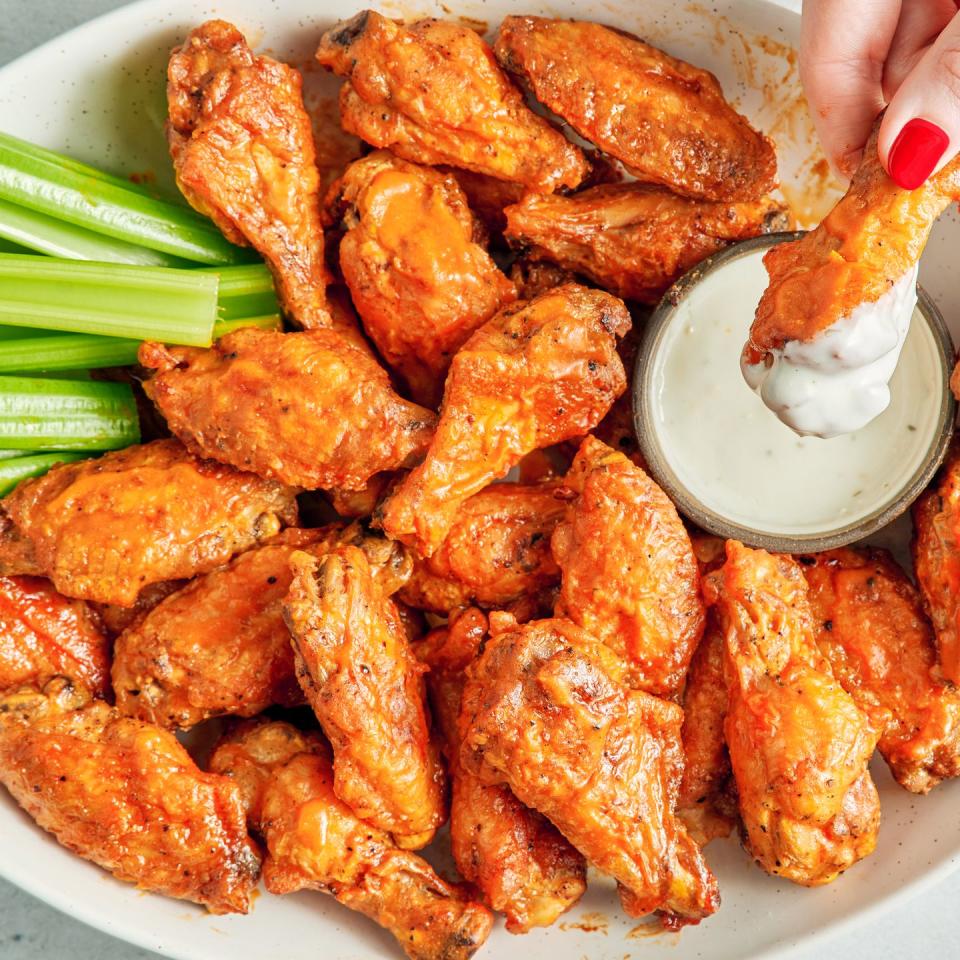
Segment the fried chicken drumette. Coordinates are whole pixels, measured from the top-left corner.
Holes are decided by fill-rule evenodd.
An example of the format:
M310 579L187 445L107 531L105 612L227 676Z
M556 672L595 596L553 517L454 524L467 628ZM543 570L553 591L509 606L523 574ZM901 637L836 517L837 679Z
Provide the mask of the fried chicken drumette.
M618 880L624 910L632 917L660 911L669 925L696 922L714 912L719 904L716 882L696 845L672 811L683 766L679 739L682 711L675 704L626 687L620 680L622 666L615 654L567 619L541 620L520 627L501 614L490 623L494 635L470 670L462 701L465 718L461 764L486 783L507 783L519 800L546 815L591 864Z
M555 614L568 617L626 661L630 684L658 695L672 695L678 691L704 627L704 606L700 594L700 577L688 534L672 503L652 479L625 456L590 436L583 442L563 485L576 496L567 505L564 519L552 534L552 550L563 576Z
M665 186L679 195L714 201L754 201L776 186L776 159L772 142L758 132L728 104L714 75L676 59L625 32L594 23L510 15L501 22L494 47L503 68L525 80L538 100L570 124L581 136L624 164L639 180Z
M454 357L447 380L441 417L424 462L413 470L378 511L386 535L412 545L422 557L432 557L452 528L465 500L508 472L527 453L586 433L596 425L627 386L624 370L616 350L616 339L630 328L630 318L622 302L608 294L569 283L528 302L509 306L477 331Z
M564 513L565 505L557 496L559 482L532 484L499 483L490 485L465 501L456 515L452 528L437 551L429 558L414 557L412 577L399 591L400 598L413 607L437 613L447 613L474 604L487 608L503 608L519 602L529 601L541 608L552 609L551 591L559 581L559 570L550 552L550 536Z
M324 258L324 239L319 212L319 180L310 118L303 104L301 74L287 64L252 53L243 35L233 25L221 20L210 20L191 32L184 43L173 51L168 68L168 104L167 137L179 187L194 209L211 217L231 242L253 246L270 265L284 309L302 328L331 325L325 294L328 275Z
M143 385L172 430L193 452L307 489L330 488L361 490L375 473L409 465L424 451L432 435L437 415L403 399L392 390L388 375L370 355L336 330L324 329L291 333L245 328L222 337L213 348L167 347L149 342L140 347L140 363L158 371Z
M671 284L702 260L735 242L786 227L787 219L775 201L763 199L740 202L705 202L680 197L663 188L633 182L600 185L569 196L528 194L517 204L506 208L506 237L529 257L549 261L586 278L624 299L655 304Z
M162 440L106 454L100 458L59 465L43 476L22 483L0 502L0 575L24 574L47 575L61 594L130 608L143 588L157 582L187 578L210 571L237 554L278 533L282 527L297 522L296 489L211 461L194 458L178 440Z
M369 9L337 24L323 35L317 54L318 62L346 79L339 96L342 126L377 148L390 148L395 154L416 163L453 165L543 191L577 186L589 172L583 153L544 119L527 108L521 93L502 71L485 41L471 29L448 21L425 19L404 26Z
M83 601L66 598L57 592L48 580L26 576L8 577L0 576L0 692L25 685L40 688L55 677L67 677L75 684L101 696L108 691L110 664L109 644L97 616Z
M452 175L403 161L382 150L353 163L331 190L331 204L347 232L339 244L339 264L364 328L389 366L406 382L414 401L435 408L443 395L443 382L453 355L479 326L517 296L511 282L501 273L482 244L483 232L472 215L463 192Z
M446 882L421 857L395 846L388 834L359 819L335 793L334 774L326 744L316 734L304 734L284 722L248 721L221 741L211 759L211 767L235 780L245 801L251 827L264 837L267 849L263 872L266 890L277 895L308 889L330 893L342 904L371 918L390 932L412 960L468 960L489 936L493 919L485 907L473 901L466 887Z
M272 705L293 706L303 703L303 694L296 679L293 652L281 607L291 583L290 558L298 549L318 557L339 544L351 544L363 550L382 589L391 594L410 574L411 564L403 547L378 537L366 536L357 524L344 528L343 524L308 530L291 528L264 545L240 555L229 564L197 579L158 605L118 638L113 654L112 679L119 711L166 727L189 728L209 718L225 714L250 718Z
M789 558L747 548L735 541L728 541L726 564L705 579L706 597L716 612L725 647L725 672L729 703L725 731L748 848L760 866L769 873L809 886L825 884L874 850L879 822L879 798L867 767L880 733L831 673L830 665L818 650L815 625L800 564Z
M913 792L926 793L943 779L960 775L960 695L954 686L943 679L938 666L932 628L923 611L917 590L887 551L842 549L800 558L809 587L809 596L816 624L819 649L829 662L835 677L881 733L878 748L899 783Z
M411 850L426 845L446 817L443 773L435 745L431 741L422 667L409 648L406 627L397 609L376 582L364 552L349 546L335 549L319 559L300 551L290 558L294 576L284 604L284 615L292 636L299 682L333 748L336 793L363 819L392 834L398 845Z
M763 256L770 280L758 306L743 359L750 364L760 364L771 351L782 349L790 341L809 341L863 304L877 301L913 269L921 255L934 222L951 203L960 199L960 159L954 160L913 192L898 187L883 168L877 151L878 121L846 194L816 228L795 241L774 246Z
M259 857L248 837L239 790L225 777L201 771L173 735L155 726L119 715L114 709L61 677L42 689L24 687L0 697L0 780L30 816L67 848L142 889L203 904L213 913L247 912L259 871Z
M450 807L450 839L454 860L461 875L480 890L486 903L495 911L505 914L507 931L519 934L538 926L548 926L580 899L586 889L586 866L583 858L544 816L523 805L504 784L484 784L460 765L460 750L467 719L460 712L466 669L474 661L487 633L487 617L479 610L471 607L452 620L449 627L435 629L417 648L417 653L430 667L427 681L435 718L441 733L452 784Z

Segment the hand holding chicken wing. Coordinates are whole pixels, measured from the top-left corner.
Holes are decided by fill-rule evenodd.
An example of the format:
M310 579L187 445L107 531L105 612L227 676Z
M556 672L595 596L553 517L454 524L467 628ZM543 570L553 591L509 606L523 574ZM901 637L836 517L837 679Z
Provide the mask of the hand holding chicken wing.
M624 370L615 348L617 338L630 328L630 318L623 303L608 294L569 283L531 301L507 307L475 333L455 356L448 375L440 421L424 462L412 471L381 508L380 521L387 535L413 546L424 557L433 556L453 526L460 507L470 496L506 474L526 453L588 432L601 419L626 386Z
M319 62L347 80L341 89L340 108L343 127L378 148L389 148L404 159L423 164L448 164L545 191L578 185L589 169L582 152L544 119L527 108L522 95L498 66L488 45L472 29L446 21L427 19L403 26L369 9L335 26L323 36L316 56Z
M327 272L324 259L324 240L319 214L319 181L310 119L303 105L300 74L290 66L267 57L253 55L242 34L229 23L213 19L191 32L184 44L174 50L169 63L167 92L169 108L167 135L179 187L191 205L214 220L231 242L251 244L264 256L274 275L280 299L289 315L304 329L331 325L325 295Z

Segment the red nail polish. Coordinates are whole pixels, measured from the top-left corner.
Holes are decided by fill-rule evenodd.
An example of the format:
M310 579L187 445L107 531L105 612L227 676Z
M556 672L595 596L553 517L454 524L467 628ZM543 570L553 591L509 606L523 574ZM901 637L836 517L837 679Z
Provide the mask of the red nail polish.
M890 176L901 188L912 190L923 184L933 171L949 144L949 135L937 125L923 118L916 118L911 120L904 126L892 145L888 157L888 167Z

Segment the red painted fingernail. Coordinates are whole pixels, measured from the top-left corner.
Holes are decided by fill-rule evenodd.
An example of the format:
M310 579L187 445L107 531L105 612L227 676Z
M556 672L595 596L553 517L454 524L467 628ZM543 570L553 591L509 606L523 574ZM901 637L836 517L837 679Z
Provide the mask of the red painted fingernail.
M949 135L937 125L923 118L916 118L911 120L904 126L891 147L888 158L888 167L890 176L901 188L912 190L923 184L933 171L949 144Z

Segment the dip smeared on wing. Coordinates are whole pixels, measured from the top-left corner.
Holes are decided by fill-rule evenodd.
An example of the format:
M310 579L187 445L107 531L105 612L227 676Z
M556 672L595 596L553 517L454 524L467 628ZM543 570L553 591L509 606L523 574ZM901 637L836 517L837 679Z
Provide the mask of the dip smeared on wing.
M817 228L796 241L772 248L764 259L771 281L760 302L740 364L746 379L778 417L798 433L829 437L858 430L880 414L889 403L889 384L916 304L916 266L936 218L954 201L960 199L960 160L955 160L913 192L899 188L882 168L877 151L878 120L861 164L845 195Z

